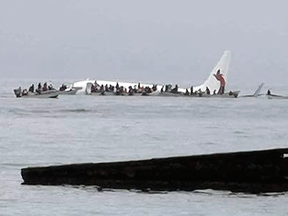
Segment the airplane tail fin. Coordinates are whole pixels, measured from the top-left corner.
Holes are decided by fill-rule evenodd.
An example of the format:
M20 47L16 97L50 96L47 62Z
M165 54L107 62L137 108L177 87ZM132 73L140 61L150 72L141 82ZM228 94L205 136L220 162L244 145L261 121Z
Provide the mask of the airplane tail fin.
M261 83L258 87L253 95L253 97L255 97L259 96L262 89L264 85L264 83Z
M220 82L216 77L215 75L219 74L220 75L224 78L224 84L227 84L227 80L230 62L231 60L231 52L229 51L224 51L224 53L221 58L217 64L213 69L206 81L201 85L195 88L196 91L201 89L201 91L205 91L207 86L209 88L211 92L214 92L216 90L217 93L220 87Z

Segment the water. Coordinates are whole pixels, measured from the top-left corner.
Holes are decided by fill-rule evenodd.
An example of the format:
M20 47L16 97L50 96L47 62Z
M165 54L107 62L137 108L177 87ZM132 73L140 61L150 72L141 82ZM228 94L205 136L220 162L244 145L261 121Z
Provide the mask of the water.
M115 97L64 96L57 99L16 99L10 91L20 85L14 80L5 80L0 82L0 149L0 215L123 215L249 215L288 215L288 208L286 204L288 197L288 193L283 193L264 195L253 195L209 190L190 192L142 193L138 191L116 190L110 190L99 192L93 187L78 187L64 186L54 187L21 185L22 179L20 173L21 168L31 166L51 165L71 163L92 162L117 161L181 155L187 155L250 150L283 147L287 147L288 100L269 100L265 98L212 99L202 98ZM28 86L32 80L25 80L20 84ZM285 92L286 88L278 87L280 91Z

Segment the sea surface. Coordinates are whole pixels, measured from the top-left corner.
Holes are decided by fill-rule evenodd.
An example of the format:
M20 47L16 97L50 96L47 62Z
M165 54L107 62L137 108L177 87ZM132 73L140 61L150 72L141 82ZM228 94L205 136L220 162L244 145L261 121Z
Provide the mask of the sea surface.
M57 99L21 99L14 97L12 90L20 85L28 87L34 80L19 80L7 79L0 82L0 216L25 215L31 216L48 215L86 216L93 215L172 215L211 215L220 216L251 215L255 216L288 215L288 193L281 193L254 195L225 191L205 190L190 192L183 191L146 193L137 191L119 190L105 190L99 193L95 187L49 186L33 186L21 185L22 181L20 169L26 167L88 162L104 162L145 159L170 156L202 154L220 152L229 152L284 147L288 147L288 100L269 100L265 96L257 98L219 99L197 98L145 97L103 97L79 95L71 96L61 96ZM275 90L287 95L288 89L284 86L275 86ZM250 86L247 93L252 93L257 86ZM62 81L55 81L59 87Z

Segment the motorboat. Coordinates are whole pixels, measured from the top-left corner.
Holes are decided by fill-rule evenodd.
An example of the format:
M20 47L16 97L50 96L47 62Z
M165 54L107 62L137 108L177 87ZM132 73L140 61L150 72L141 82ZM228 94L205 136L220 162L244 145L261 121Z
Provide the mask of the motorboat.
M50 90L38 92L30 92L26 90L22 91L21 87L17 88L19 89L14 89L14 94L15 94L17 98L57 98L59 96L60 92L61 91L55 90Z

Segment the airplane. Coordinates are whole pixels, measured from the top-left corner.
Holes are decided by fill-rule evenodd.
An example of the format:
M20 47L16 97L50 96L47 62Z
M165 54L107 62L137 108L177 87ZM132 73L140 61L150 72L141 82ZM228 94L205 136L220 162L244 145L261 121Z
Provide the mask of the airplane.
M205 92L207 88L211 91L211 96L216 94L220 96L218 93L221 86L223 86L223 90L222 94L227 96L229 93L224 93L224 88L227 84L227 80L231 58L231 51L226 50L216 65L213 69L208 77L205 82L201 85L193 87L193 93L198 91ZM106 85L110 86L110 85L114 86L118 83L119 86L122 86L127 89L131 86L131 87L138 86L139 82L132 83L124 82L110 81L96 80L89 79L73 83L73 87L80 88L82 89L77 92L77 94L81 93L88 94L92 92L86 87L91 87L96 81L98 85ZM188 91L191 95L191 89L182 88L178 88L178 92L183 93L183 94ZM160 93L166 85L156 85L156 92ZM141 87L147 87L152 88L153 84L140 83ZM237 97L239 93L237 90L235 97Z
M249 95L244 95L239 97L257 97L263 95L261 94L260 93L264 85L264 83L261 83L258 87L254 93L255 94Z

